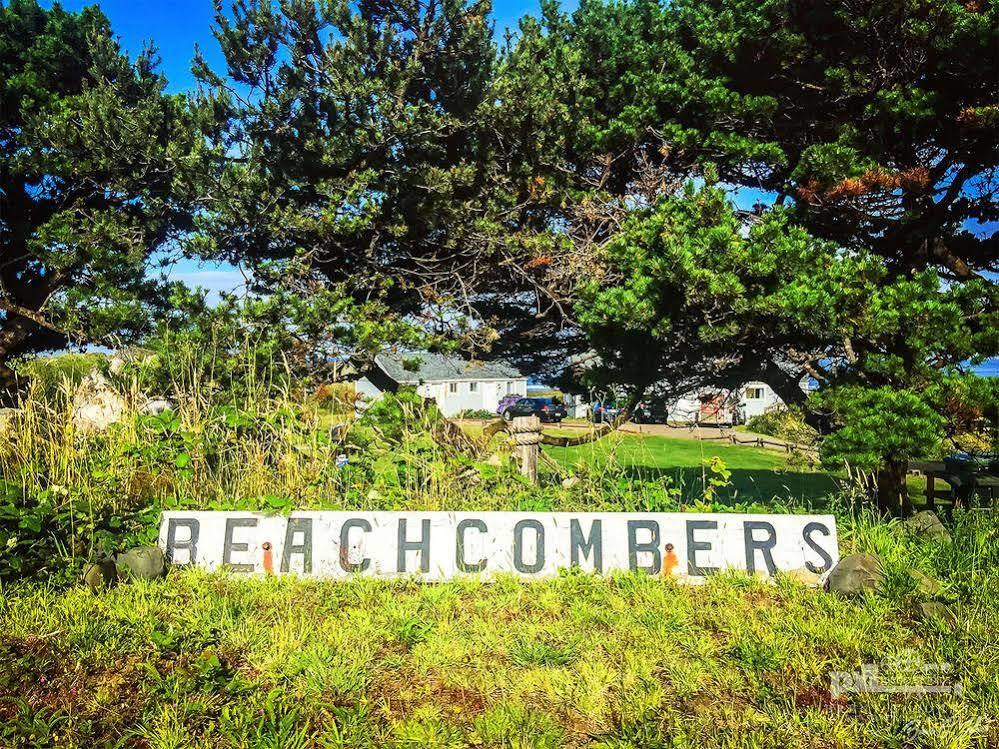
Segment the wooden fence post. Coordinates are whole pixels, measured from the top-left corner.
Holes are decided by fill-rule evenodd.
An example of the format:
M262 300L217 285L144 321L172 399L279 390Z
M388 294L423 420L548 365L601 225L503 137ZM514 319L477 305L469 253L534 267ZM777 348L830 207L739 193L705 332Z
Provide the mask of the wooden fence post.
M536 416L528 416L524 417L515 417L510 426L510 431L514 438L521 466L521 473L526 476L533 482L537 482L537 468L541 439L541 420Z

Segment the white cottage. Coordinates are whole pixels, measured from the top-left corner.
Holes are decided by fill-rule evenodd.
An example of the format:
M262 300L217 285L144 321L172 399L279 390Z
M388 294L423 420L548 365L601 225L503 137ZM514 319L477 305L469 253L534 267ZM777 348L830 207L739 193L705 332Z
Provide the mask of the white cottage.
M375 366L366 375L355 382L355 388L359 396L369 400L377 398L385 391L393 391L402 386L413 386L419 394L426 398L435 400L442 413L449 417L468 410L483 410L495 412L499 400L508 395L526 395L528 379L512 366L502 362L467 361L459 358L427 353L402 354L383 354L376 357ZM415 362L415 367L407 368L408 362Z
M767 383L760 381L752 381L732 391L714 390L705 390L686 394L671 405L668 415L668 422L689 423L699 422L719 424L742 423L773 409L783 406L784 402ZM807 394L814 389L810 378L803 378L800 384L801 389Z

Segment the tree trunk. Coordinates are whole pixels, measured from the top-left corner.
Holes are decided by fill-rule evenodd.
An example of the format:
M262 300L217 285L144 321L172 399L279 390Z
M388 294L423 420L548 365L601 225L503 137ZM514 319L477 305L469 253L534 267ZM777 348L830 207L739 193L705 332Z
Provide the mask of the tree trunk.
M19 356L34 351L60 348L66 344L66 337L46 328L41 327L31 319L7 312L5 318L0 319L0 404L10 404L16 401L16 391L18 384L15 374L9 367L10 362Z
M887 459L877 473L876 482L876 498L877 506L880 512L894 517L906 517L912 514L914 509L908 493L907 482L908 461L904 459Z

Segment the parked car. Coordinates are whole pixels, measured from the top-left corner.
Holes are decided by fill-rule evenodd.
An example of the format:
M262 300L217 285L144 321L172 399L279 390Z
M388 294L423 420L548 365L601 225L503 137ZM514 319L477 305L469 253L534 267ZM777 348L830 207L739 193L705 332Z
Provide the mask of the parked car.
M631 416L631 421L642 424L665 424L667 421L667 416L668 412L665 404L661 402L652 400L640 401L636 406Z
M527 397L518 399L515 403L506 406L502 412L503 418L508 421L518 416L537 416L544 422L559 422L567 416L567 412L564 406L550 398Z
M605 422L609 423L614 421L621 412L623 410L614 403L596 401L593 405L593 420L597 423Z
M525 396L518 394L511 394L505 396L500 400L496 409L496 413L502 415L506 410L508 408L512 406L525 397Z

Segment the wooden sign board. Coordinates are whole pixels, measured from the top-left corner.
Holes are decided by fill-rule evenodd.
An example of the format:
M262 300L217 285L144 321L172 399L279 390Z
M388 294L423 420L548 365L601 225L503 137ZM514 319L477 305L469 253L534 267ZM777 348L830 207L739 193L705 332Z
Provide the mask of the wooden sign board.
M413 577L428 581L441 581L464 575L490 576L505 571L529 578L555 575L560 568L578 567L586 571L638 570L695 581L720 570L735 569L770 576L777 572L804 569L821 574L832 568L839 558L835 521L833 516L661 513L382 512L309 511L280 516L243 512L165 511L158 540L171 564L262 574L294 574L330 578L364 575L379 577Z

